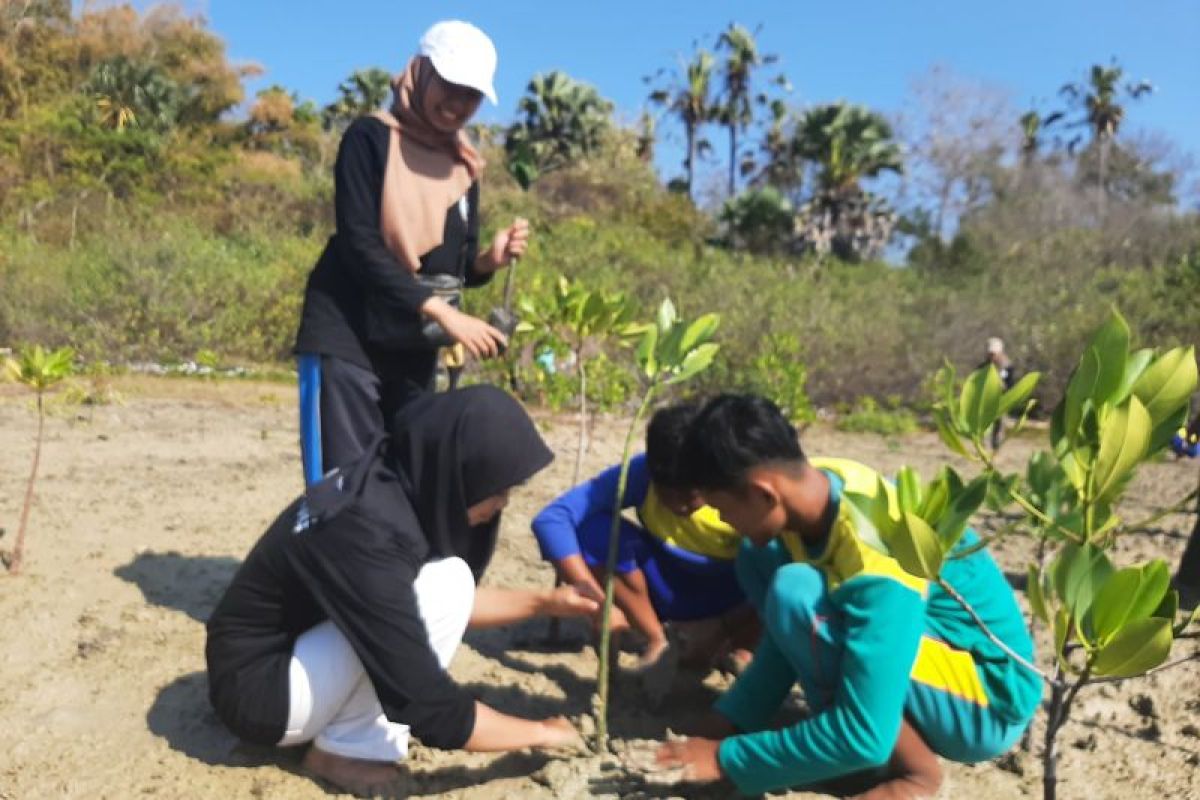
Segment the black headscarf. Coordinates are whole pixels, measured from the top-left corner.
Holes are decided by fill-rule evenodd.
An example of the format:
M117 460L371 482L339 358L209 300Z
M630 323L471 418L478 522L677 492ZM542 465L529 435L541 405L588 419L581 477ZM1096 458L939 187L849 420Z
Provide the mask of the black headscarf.
M524 482L553 461L553 455L522 406L514 398L494 386L480 385L443 393L425 394L404 406L393 418L389 460L394 466L420 522L433 557L459 556L467 562L478 580L490 560L495 547L500 518L473 528L467 523L467 507Z

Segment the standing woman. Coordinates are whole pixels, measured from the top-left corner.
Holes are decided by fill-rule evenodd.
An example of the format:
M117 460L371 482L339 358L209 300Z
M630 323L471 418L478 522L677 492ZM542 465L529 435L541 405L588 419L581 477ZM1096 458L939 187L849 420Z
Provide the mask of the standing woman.
M481 30L463 21L447 21L434 24L420 40L419 51L393 82L392 108L354 121L343 135L335 168L336 230L309 277L296 345L300 377L301 442L306 483L313 483L328 470L352 460L385 428L385 421L413 397L432 389L439 345L459 343L475 358L495 357L507 343L503 332L455 307L461 288L481 285L523 253L528 241L528 222L519 219L495 235L490 247L479 250L479 180L485 163L462 130L486 96L495 104L496 48Z
M566 719L528 720L503 714L476 700L445 672L466 627L492 627L537 616L596 616L600 604L570 585L542 591L475 587L494 550L499 515L511 489L544 468L553 457L520 404L495 386L476 386L446 394L429 394L408 404L399 414L394 438L379 437L358 460L334 470L283 511L250 552L207 623L206 653L210 699L220 719L240 738L265 745L292 746L312 743L304 758L305 769L350 791L368 793L387 787L401 776L396 764L407 755L410 732L430 747L478 752L577 744L578 734Z

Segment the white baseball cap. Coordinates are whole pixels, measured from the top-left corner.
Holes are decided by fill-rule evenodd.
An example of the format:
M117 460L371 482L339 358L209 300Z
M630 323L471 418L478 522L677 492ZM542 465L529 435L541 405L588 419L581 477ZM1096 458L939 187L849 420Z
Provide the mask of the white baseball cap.
M470 23L455 20L437 22L424 33L419 44L419 53L429 58L440 77L449 82L478 90L494 104L498 103L493 81L497 63L497 54L494 44L484 32Z

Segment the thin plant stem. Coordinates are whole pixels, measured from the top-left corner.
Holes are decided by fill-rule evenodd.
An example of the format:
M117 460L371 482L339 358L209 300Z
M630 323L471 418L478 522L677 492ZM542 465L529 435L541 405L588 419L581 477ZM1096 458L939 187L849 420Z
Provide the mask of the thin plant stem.
M1056 663L1054 679L1051 685L1051 694L1047 711L1046 727L1044 732L1042 762L1043 768L1042 782L1043 786L1043 800L1055 800L1057 784L1057 733L1061 724L1060 711L1062 706L1064 687L1060 679L1061 669Z
M1123 677L1105 677L1092 679L1091 683L1112 683L1133 678L1140 678L1159 673L1190 662L1200 659L1200 651L1171 662L1166 663L1135 676Z
M1046 526L1056 530L1069 540L1077 544L1085 543L1076 532L1068 530L1035 506L1026 498L1014 489L1010 488L1008 492L1010 498L1027 513ZM978 457L984 465L985 470L992 472L1000 472L996 469L993 459L985 450L978 440L973 439L972 443Z
M611 636L610 621L614 598L614 577L621 520L620 512L626 489L632 443L636 432L655 394L657 383L653 381L646 391L626 434L609 536L605 580L605 595L601 618L597 687L596 720L596 752L605 753L608 749L608 733L607 718L609 703Z
M1136 523L1125 526L1124 531L1128 533L1143 530L1164 517L1188 511L1187 505L1200 494L1199 486L1183 498L1167 508L1162 509L1150 516Z
M16 541L9 566L9 572L13 575L19 574L22 566L24 546L28 521L33 499L35 481L39 467L44 427L44 416L43 393L38 390L37 397L38 427L36 435L34 456L21 514Z
M1011 658L1023 667L1037 675L1048 684L1054 685L1054 681L1029 660L1017 653L992 632L976 611L962 595L948 582L943 578L939 576L936 581L937 585L957 602L969 615L982 632L996 645Z
M1086 667L1075 682L1068 685L1062 681L1060 667L1056 666L1051 692L1051 697L1044 739L1043 766L1043 800L1056 800L1057 792L1057 735L1068 718L1075 699L1081 689L1090 682L1090 667Z
M579 375L579 426L577 450L571 487L579 485L582 465L587 448L587 414L588 414L586 393L587 389L586 368L582 359L581 350L576 352L576 362Z

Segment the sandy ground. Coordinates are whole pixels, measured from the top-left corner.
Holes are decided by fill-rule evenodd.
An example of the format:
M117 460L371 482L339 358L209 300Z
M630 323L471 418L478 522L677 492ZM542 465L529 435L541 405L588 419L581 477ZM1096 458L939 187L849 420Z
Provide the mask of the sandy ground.
M117 383L118 402L96 406L52 405L23 576L0 580L0 798L316 798L332 793L298 771L298 754L241 746L216 720L206 702L203 623L240 560L268 522L301 489L291 387L280 384L130 379ZM1148 679L1089 689L1064 735L1060 798L1200 797L1200 661ZM579 719L588 709L595 658L581 628L567 628L563 644L548 646L544 622L470 636L451 667L456 678L502 709L531 715L566 714ZM583 758L563 761L532 753L490 756L438 752L417 746L410 760L411 796L448 798L639 797L672 795L663 789L637 788L619 773ZM540 418L560 459L518 494L504 520L502 543L487 580L499 584L544 586L551 580L528 531L529 517L569 480L575 433L569 418ZM653 714L636 684L618 681L612 729L618 740L660 736L702 714L723 683L716 675L681 680L661 711ZM11 547L32 452L33 406L14 386L0 386L0 525L9 531L0 543ZM848 455L889 471L907 461L930 473L945 451L930 434L887 440L815 428L804 435L810 453ZM1028 755L997 765L949 766L943 798L997 799L1040 795L1040 770ZM1196 465L1166 462L1145 467L1132 490L1131 516L1141 516L1195 486ZM1172 517L1158 531L1127 541L1122 557L1178 556L1189 519ZM623 423L602 418L586 465L591 471L617 458ZM1030 546L1014 540L998 546L998 556L1007 568L1020 569ZM1032 443L1018 440L1003 452L1013 465L1027 455ZM722 797L722 793L673 790L675 795ZM1178 644L1176 655L1191 653L1196 643Z

